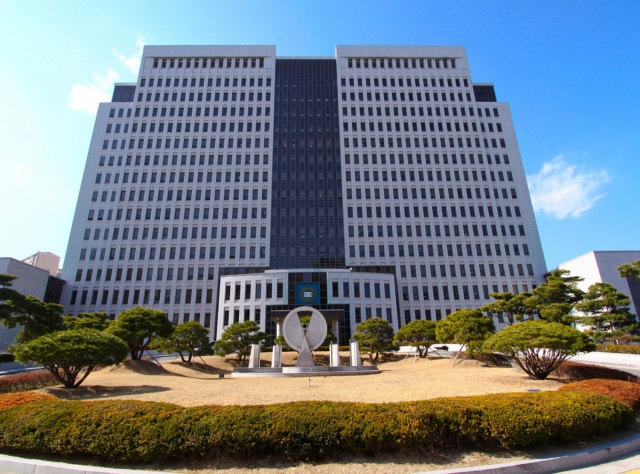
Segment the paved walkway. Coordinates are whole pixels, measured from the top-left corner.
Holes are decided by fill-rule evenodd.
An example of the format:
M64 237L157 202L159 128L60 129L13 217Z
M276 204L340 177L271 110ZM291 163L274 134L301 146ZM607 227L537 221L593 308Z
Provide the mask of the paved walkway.
M566 474L640 474L640 454L636 454L619 459L611 462L599 464L589 467L580 469L565 471L561 471Z
M599 365L627 372L640 377L640 355L632 354L623 354L599 352L592 352L585 354L577 355L569 360L587 364Z

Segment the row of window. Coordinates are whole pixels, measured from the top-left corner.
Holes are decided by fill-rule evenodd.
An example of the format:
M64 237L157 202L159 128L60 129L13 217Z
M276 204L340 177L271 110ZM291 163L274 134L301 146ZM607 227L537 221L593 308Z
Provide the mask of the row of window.
M365 169L364 171L356 170L353 172L349 169L345 171L345 182L351 182L353 177L353 181L358 182L362 181L367 182L372 181L376 182L381 181L385 182L389 181L389 173L386 169L381 171L375 170L370 171ZM447 181L451 181L451 170L445 170L444 175L441 170L435 170L436 181L443 182L443 175ZM390 174L392 183L398 181L398 171L391 169ZM400 181L407 182L407 174L405 170L399 170ZM434 181L434 174L432 170L426 170L427 181L431 182ZM409 170L409 182L416 182L416 175L414 170ZM418 170L418 182L425 182L425 175L423 170ZM460 182L460 170L454 170L453 175L456 182ZM465 181L470 181L468 170L462 170L462 176ZM498 181L505 181L505 174L501 171L497 171ZM471 175L474 182L478 181L478 174L477 170L472 170ZM496 175L494 171L489 171L489 177L492 182L496 182ZM485 170L480 170L480 176L483 181L487 181L487 175ZM511 172L508 170L506 176L508 181L513 181L513 177Z
M461 164L467 165L467 156L470 164L475 165L477 156L478 164L484 165L486 160L487 164L510 164L509 155L493 155L488 154L483 157L483 153L473 154L433 154L425 153L424 158L424 164L429 165L433 163L438 165L443 164L458 164L458 158ZM109 156L101 155L99 159L99 166L115 166L122 166L124 161L124 166L169 166L169 155L163 155L161 164L160 155L155 155L152 162L151 155L145 155L143 162L142 155L136 155L135 162L132 155L128 155L125 160L123 156L119 156L116 163L116 156ZM214 155L209 153L208 158L202 153L197 160L197 155L191 154L189 161L187 155L183 154L178 162L179 155L173 155L171 159L171 166L221 165L225 165L224 154L217 154L217 163ZM378 158L380 164L387 164L387 156L384 152L379 156L375 153L370 155L366 153L361 155L357 153L353 155L346 153L344 157L344 164L378 164ZM388 163L395 165L397 157L397 163L402 165L406 164L414 165L414 154L410 153L406 154L400 153L397 156L391 152L388 156ZM226 154L226 165L242 165L243 161L241 154L235 154L235 164L232 154ZM423 165L423 155L420 152L415 157L415 164ZM244 165L251 165L251 154L244 154ZM260 155L253 154L253 165L260 165ZM262 164L269 164L269 155L264 153ZM324 162L330 162L332 157L317 157ZM312 157L300 156L301 164L307 157L310 161ZM295 162L297 157L293 156L290 161Z
M245 106L238 107L234 106L230 107L225 106L221 107L214 107L152 107L136 108L134 117L158 117L166 117L168 111L168 116L172 117L176 116L181 117L185 116L185 110L187 117L196 116L196 117L203 116L207 117L211 115L212 117L221 116L245 116L245 111L247 116L253 116L255 111L255 116L262 116L263 107L259 106L254 108L253 106L243 107ZM270 107L264 107L265 116L271 116L271 111Z
M432 300L476 300L489 300L489 285L482 285L482 298L479 291L479 285L450 285L432 285L431 287L424 285L420 287L416 286L411 287L411 292L409 292L409 287L402 287L402 297L403 301L410 301L411 295L411 301L418 302L426 302ZM420 319L419 314L421 310L416 310L416 319ZM498 289L498 285L494 284L493 287ZM409 310L404 310L406 315ZM431 319L429 314L426 319ZM522 284L524 288L528 285ZM426 313L431 313L428 309ZM502 285L503 288L508 285Z
M432 237L431 226L433 225L435 238L444 235L446 238L452 235L456 237L469 237L473 234L474 237L484 236L489 238L489 225L481 223L480 227L476 224L469 225L465 223L461 226L457 224L453 225L453 235L449 224L443 225L443 234L439 224L424 224L424 229L425 237ZM365 235L365 226L361 225L358 226L348 225L348 237L372 237L376 236L381 238L385 237L383 225L368 225L367 230ZM497 237L501 234L504 238L508 235L512 237L518 236L525 236L524 225L518 225L519 234L516 234L516 225L508 225L509 231L507 235L507 225L500 225L500 234L498 234L498 226L495 224L490 224L491 232L491 236ZM395 237L414 237L414 231L411 225L407 224L404 231L401 224L396 226ZM422 224L415 224L415 237L423 237ZM394 237L393 225L386 225L386 237ZM398 212L395 218L401 218ZM377 231L374 236L374 228L377 227ZM528 249L524 253L528 256ZM462 227L462 233L459 231ZM429 253L432 254L431 248ZM390 214L386 216L390 218Z
M443 234L446 238L452 235L450 225L446 224L442 226L442 232L439 224L424 224L424 237L441 237ZM518 236L525 236L524 225L518 225L518 234L516 234L516 225L508 225L509 234L507 234L507 225L500 225L500 233L504 238L508 235L512 237ZM453 236L458 237L462 236L467 237L471 236L469 225L465 224L461 226L456 223L453 227ZM485 224L481 224L480 229L477 224L471 224L471 230L474 236L479 238L481 229L482 236L489 237L489 226ZM415 237L422 237L422 224L415 224ZM491 232L491 236L499 237L497 224L490 224ZM406 225L405 233L406 237L413 237L413 232L410 225ZM383 225L377 225L377 237L383 237ZM393 229L391 225L387 225L387 237L393 237ZM396 237L403 237L402 227L398 225L396 231ZM369 224L368 229L367 236L373 237L374 226ZM354 226L348 226L349 237L355 237ZM364 226L358 226L358 236L364 237ZM431 229L433 225L434 231L433 235ZM399 212L395 217L400 218ZM460 227L462 227L462 235L460 232Z
M401 115L405 117L410 116L416 116L416 107L412 106L408 108L405 106L400 107L396 106L391 107L387 106L383 107L378 105L375 108L375 116L382 117L384 108L384 116L392 116L393 109L393 116L397 117ZM444 116L446 117L451 116L457 117L459 112L462 117L467 117L467 109L464 107L430 107L426 107L427 116L434 116L434 110L437 117ZM365 116L365 106L342 106L342 117L353 116ZM366 116L374 116L374 106L366 106ZM418 109L418 116L425 116L425 108L421 106ZM469 116L474 117L474 107L468 107ZM498 117L497 109L494 109L494 116ZM485 116L489 117L489 113L485 113ZM477 110L482 111L479 107ZM481 113L479 116L482 117Z
M124 128L121 128L121 124L108 124L104 133L118 133L122 130L123 133L128 133L128 124L124 124ZM175 122L175 132L180 134L183 130L184 123L184 132L188 133L192 131L191 127L192 122L181 122ZM245 123L247 132L253 132L253 122L237 121L237 132L245 132ZM193 132L209 132L209 122L202 122L202 130L200 126L201 122L193 122L193 128ZM174 133L174 122L166 122L166 133ZM161 133L165 132L165 122L161 121L157 123L158 127L157 132ZM149 123L149 133L156 133L156 122L153 121ZM236 122L228 122L229 126L228 132L236 132ZM140 133L147 133L147 122L142 122L140 128ZM220 122L220 132L227 132L227 122ZM218 122L211 122L211 132L218 132ZM255 122L255 132L262 132L262 122ZM134 122L132 125L131 133L138 133L138 123ZM264 132L270 132L270 122L264 122Z
M228 148L270 148L270 138L261 139L260 137L246 139L229 137L228 139L222 138L204 138L192 137L194 138L184 137L181 141L180 137L173 138L173 148L172 145L172 138L167 138L163 139L159 137L155 139L151 137L147 139L145 145L145 137L138 138L137 149L163 149L180 149L217 148L221 149ZM132 149L136 148L136 138L130 138L128 149ZM109 139L104 139L102 147L103 151L109 149ZM116 139L111 141L111 149L114 150L118 149L118 140ZM120 140L120 150L125 149L126 144L126 140Z
M394 199L399 201L401 192L403 200L409 200L409 188L404 187L399 189L385 187L381 189L380 187L373 188L373 194L371 188L363 188L357 187L355 190L355 199L359 200L363 199L363 189L364 191L364 199L369 200L372 198L372 193L374 199L381 199L381 195L386 200ZM467 187L465 194L462 187L454 188L458 191L455 193L453 187L446 188L447 194L444 187L437 188L438 193L432 186L429 190L429 199L438 199L465 199L482 199L483 197L482 188L475 187L475 198L474 197L473 188ZM418 200L418 188L410 188L411 199ZM353 189L349 186L346 190L346 199L354 199ZM420 197L423 201L427 199L427 188L420 188ZM484 187L484 198L491 199L491 195L490 188ZM494 187L494 198L499 199L500 194L496 192ZM507 199L506 188L503 188L503 198ZM519 208L516 208L516 215L520 216ZM507 212L510 217L510 211Z
M224 80L224 87L234 86L235 87L239 86L243 87L247 86L247 77L236 77L216 77L215 87L221 87ZM205 87L205 77L198 78L189 76L182 78L182 87L196 87L196 82L198 87ZM257 84L258 87L264 87L264 77L250 77L248 80L248 86L253 87ZM149 80L148 87L163 87L163 77L156 78L152 77ZM180 77L173 77L173 87L180 87ZM164 87L171 87L171 76L164 79ZM207 87L213 87L213 77L206 78ZM146 77L140 79L140 87L146 87ZM266 86L271 88L271 77L266 77Z
M118 221L123 219L128 221L133 220L160 220L162 217L162 208L156 208L155 213L152 208L147 208L144 213L142 208L135 209L135 215L133 208L124 209L119 207L115 213L115 220ZM231 207L233 208L224 207L220 208L214 207L211 215L211 219L218 219L219 216L223 219L258 219L258 207L252 207L250 216L248 207ZM89 209L88 220L105 220L105 210L100 208L96 214L95 209ZM191 208L187 207L184 212L183 219L187 220L191 219ZM172 218L176 220L180 219L180 207L175 207ZM209 207L204 207L202 214L202 219L209 220ZM164 210L164 219L167 220L171 219L171 208L169 207ZM195 207L193 214L193 219L196 220L200 218L200 207ZM267 207L262 207L259 218L263 219L267 219ZM106 220L109 221L113 218L113 209L108 209L106 215ZM89 240L88 236L86 228L85 233L85 240Z
M118 156L117 162L117 166L121 166L124 162L124 166L151 166L169 166L169 155L162 156L162 163L160 163L160 155L155 155L152 163L151 155L144 155L144 162L141 155L136 155L134 160L132 155L128 155L125 160L123 156ZM196 160L197 156L194 154L190 155L189 161L186 154L181 155L179 164L178 162L178 155L174 154L171 158L171 166L175 166L179 165L184 166L206 165L214 165L215 155L209 154L207 160L204 154L199 155L199 159ZM104 166L107 160L105 155L99 157L99 166ZM108 166L113 166L116 161L114 156L108 156ZM236 166L242 164L242 155L237 154L235 162ZM217 160L217 165L223 165L224 155L219 154ZM228 154L226 160L227 165L233 164L233 155ZM251 154L245 154L244 157L245 164L250 164L251 158ZM269 164L269 154L263 154L263 160L262 164ZM253 160L256 165L260 165L260 155L255 154Z
M395 102L399 101L403 102L407 101L414 102L414 92L391 92L391 96L387 91L382 91L382 97L380 91L375 91L375 93L370 92L366 92L366 101L372 102L375 95L375 102L386 102L390 101ZM441 99L444 102L448 101L446 92L432 92L434 93L424 92L424 102L431 102L431 96L433 96L433 101L438 103ZM356 102L356 92L342 92L342 101L347 103L347 96L350 102ZM415 99L418 103L423 101L423 93L418 91L415 95ZM453 92L449 92L449 99L452 103L456 101L456 94ZM365 101L365 92L358 92L358 101ZM459 102L463 102L465 97L461 92L457 94ZM472 99L471 94L467 91L466 96L466 101L471 103Z
M425 257L424 247L421 243L415 247L411 244L407 245L405 253L405 245L401 242L397 242L392 244L388 244L388 256L385 252L385 245L381 244L376 248L374 244L368 245L368 253L366 245L358 245L358 258L395 258L396 256L402 258ZM475 246L475 256L479 257L483 256L483 249L482 244L478 243ZM438 257L444 257L444 244L436 245ZM446 244L447 256L452 257L454 256L453 250L454 244ZM356 245L349 245L349 257L356 258ZM491 244L487 243L485 246L485 256L493 256L492 251ZM457 256L464 256L463 249L463 244L456 244ZM467 256L474 256L472 244L468 243L466 245ZM430 258L434 256L433 245L429 244L427 247L427 254ZM502 256L501 245L496 242L495 247L496 256ZM511 257L511 251L509 244L504 244L505 255ZM514 252L517 251L517 257L520 253L518 246L514 244ZM523 243L527 256L528 251ZM417 253L415 250L417 246Z
M429 131L435 132L437 127L438 131L444 132L446 127L446 131L451 132L455 130L457 132L463 131L468 132L479 132L476 121L471 121L471 131L469 127L469 122L462 122L462 126L460 121L448 122L437 121L439 122L429 121ZM397 121L393 123L390 121L386 121L386 131L390 132L394 131L392 125L395 125L395 131L399 132L404 130L405 132L412 131L416 132L420 131L427 132L427 122L420 122L420 126L416 121L411 122L407 121L401 122ZM343 123L343 131L346 132L350 131L355 132L359 131L364 132L376 132L375 122L369 121L367 130L367 122L363 121L359 122L360 126L358 129L358 121L351 121L351 128L349 128L349 122L345 120ZM494 128L494 124L490 122L486 124L489 132L503 132L501 123L496 123ZM381 121L377 121L377 131L381 132L385 131L384 123ZM480 124L480 131L486 133L487 129L482 121Z
M192 200L199 201L203 199L207 201L211 200L212 192L210 189L206 189L203 195L202 189L196 189L194 194L192 189L187 189L185 193L183 189L177 189L175 195L175 201L190 201ZM215 200L220 199L220 196L225 196L224 200L230 200L231 193L231 189L226 189L221 193L221 189L215 189L213 195ZM163 201L165 197L165 189L160 189L157 194L157 202ZM174 198L174 189L168 189L166 195L166 201L172 201ZM128 202L135 201L136 189L131 189L128 194ZM127 194L126 190L122 189L119 196L119 202L123 202L127 199ZM148 201L154 201L155 195L155 190L151 189L146 195ZM138 190L138 201L145 201L145 189ZM100 202L106 202L108 197L108 191L103 191L100 198ZM239 200L239 189L233 189L233 200ZM93 191L91 201L98 202L98 191ZM116 191L111 191L110 202L116 202ZM259 172L254 172L254 182L259 182ZM221 173L216 173L216 182L222 182ZM226 173L225 182L231 182L231 173ZM267 181L267 172L263 172L263 182ZM235 182L240 182L239 172L237 172ZM245 175L245 182L249 182L246 172ZM141 215L141 209L138 209L137 215ZM150 213L149 208L146 213Z
M450 216L454 218L458 218L458 208L451 205L449 214L447 206L440 206L441 213L438 212L438 206L431 206L431 216L436 218L440 216L446 218ZM363 207L358 205L356 208L356 217L361 218L365 218L364 208L367 218L374 218L374 207L370 206ZM392 206L384 206L384 213L386 218L392 218ZM383 217L382 206L375 206L375 217L379 219ZM459 208L459 216L463 218L467 218L467 208L462 205ZM476 218L475 206L470 205L468 208L468 216L472 218ZM404 218L411 218L411 206L404 206ZM420 218L420 206L413 206L413 217ZM422 217L429 218L429 207L425 205L422 208ZM484 218L485 216L484 205L478 205L478 216ZM401 206L394 206L395 218L401 218ZM493 206L487 206L488 216L492 218L495 217ZM512 217L511 209L509 206L505 206L506 217ZM348 217L353 217L353 207L348 205L347 212ZM498 217L503 217L502 207L497 205L497 213ZM516 217L521 217L519 206L515 206L514 210Z
M507 277L507 270L510 277L516 277L516 269L518 276L524 276L524 266L520 264L508 264L498 263L496 273L496 264L490 262L486 264L480 262L477 266L473 263L465 264L461 263L457 266L451 263L448 268L446 264L430 264L427 271L427 265L422 264L418 265L400 265L400 277L404 279L407 278L420 278L424 279L428 277L435 278L442 277L463 278L472 277L472 278L489 276L494 277L498 276ZM529 276L533 276L532 264L527 264L527 272Z
M233 195L230 189L215 189L213 193L214 200L240 200L240 189L233 189ZM201 189L197 189L194 196L193 190L187 189L185 194L180 188L176 193L176 201L180 201L184 200L189 201L194 200L199 201L203 199L203 194ZM104 191L99 195L99 191L94 191L92 194L91 202L97 202L99 197L102 202L106 202L109 195L109 191ZM151 189L146 195L149 202L154 201L155 195L155 190ZM164 189L159 189L157 196L157 201L160 202L164 200ZM209 201L212 197L212 193L210 189L204 191L204 200ZM131 189L129 193L128 198L129 202L135 201L135 190ZM167 201L172 201L174 196L173 189L167 190ZM138 191L138 201L144 201L145 197L145 190ZM126 197L126 190L121 190L119 198L119 202L124 202ZM248 200L248 189L243 189L242 200ZM252 200L258 200L257 189L252 189ZM110 202L116 202L116 191L111 191ZM262 189L262 200L267 199L267 189ZM139 213L141 219L141 210L139 209L136 217ZM149 214L149 208L146 213ZM241 181L238 178L237 182Z
M485 157L488 164L493 164L492 158L496 164L501 164L501 157L497 154L492 156L487 153L484 158L482 152L475 155L472 153L467 155L463 153L459 155L460 163L467 164L467 157L470 164L475 165L477 157L478 164L484 164ZM435 153L433 156L433 164L440 164L440 159L442 156L442 164L449 164L449 156L452 164L458 164L458 154L441 154ZM370 155L365 153L361 155L357 153L353 155L353 164L360 164L360 158L362 158L362 164L369 164L369 158L371 158L371 164L378 164L378 155L374 153ZM424 156L424 164L431 164L432 155L427 152ZM344 164L351 164L352 156L348 152L344 156ZM398 164L405 164L405 155L401 153L397 155ZM415 155L415 164L422 164L423 155L419 153ZM406 155L407 164L413 164L414 155L410 153ZM510 164L509 155L505 154L501 156L503 164ZM381 164L387 164L387 155L383 153L379 156ZM392 153L388 156L390 164L396 164L396 155Z
M257 68L264 68L265 57L251 58L247 57L243 58L235 58L153 58L153 68L212 68Z
M89 299L89 289L81 289L79 305L95 305L99 304L104 305L120 305L125 307L132 305L147 305L151 304L158 305L163 303L168 305L171 304L171 290L166 288L164 300L161 300L161 289L123 289L122 294L118 288L117 288L112 290L104 289L101 294L101 298L98 297L100 293L98 289L91 290L91 298ZM186 289L183 296L182 289L175 289L173 304L175 305L196 303L194 304L212 304L212 289L208 289L204 295L202 289ZM75 306L78 302L78 289L73 289L71 293L70 305ZM204 327L209 327L210 323L210 313L205 313ZM190 314L186 313L184 317L188 320ZM175 321L176 314L174 312L174 324L178 324ZM200 313L196 313L199 319Z
M224 101L222 102L231 101L263 101L263 92L252 92L210 92L196 91L188 92L183 92L163 92L165 93L157 92L154 95L151 91L146 93L146 98L144 92L139 92L137 100L139 102L145 101L148 102L178 102L211 101L212 97L215 102ZM265 92L264 97L267 102L271 101L271 92Z
M359 88L365 86L370 88L372 84L371 79L373 79L373 87L380 87L380 80L383 87L388 87L387 77L377 78L379 77L357 77L359 78L349 77L349 87L356 87L356 80ZM454 78L435 77L431 77L429 82L429 77L424 76L422 79L422 87L445 87L454 88ZM405 87L405 79L407 87L420 87L420 78L414 77L412 86L412 77L397 77L397 85L400 87ZM396 88L396 77L389 77L389 85ZM347 78L341 77L341 87L347 87ZM461 88L460 78L455 78L455 87ZM464 87L469 87L469 83L467 79L463 78Z
M246 308L244 310L244 319L240 321L240 308L232 309L233 313L233 316L231 320L231 323L236 323L243 322L251 320L260 321L261 312L259 308L255 308L255 314L251 314L250 309ZM223 311L222 324L225 329L230 323L230 310L225 308Z
M441 68L439 67L456 69L456 58L394 58L347 58L347 63L349 68L384 68L410 69Z
M248 282L243 285L237 282L235 283L226 283L224 291L224 301L228 302L232 300L237 301L242 299L247 300L251 300L253 291L253 299L257 300L262 299L262 283L258 282L252 283ZM265 287L265 299L272 299L274 296L278 299L282 299L284 292L284 284L282 280L275 281L267 280L264 285ZM244 286L244 293L241 292L242 286ZM274 285L275 287L275 294L274 291Z
M202 227L199 233L199 226L194 226L190 228L185 226L180 232L180 227L163 227L162 229L155 227L150 230L148 227L123 227L121 240L125 241L129 239L134 240L140 239L145 240L151 236L151 240L162 239L207 239L209 238L214 239L218 239L218 228L215 226L211 227L211 232L209 237L208 227ZM225 239L228 235L232 238L257 238L257 227L253 226L233 226L229 227L229 233L227 233L228 226L220 226L220 238ZM118 240L120 236L120 227L113 227L111 240ZM109 240L109 228L104 228L102 234L102 240ZM266 227L260 227L260 238L266 238ZM99 229L94 229L94 240L100 240L100 234ZM86 249L82 249L80 255L80 260L84 260L86 253ZM88 228L89 233L85 232L85 236L90 237L83 240L90 240L91 232ZM91 255L91 260L95 259L95 249L93 249Z
M220 246L217 251L215 246L207 247L179 247L159 247L157 254L159 260L167 259L171 260L178 259L182 260L215 259L217 258L221 260L228 258L232 259L259 258L263 259L266 258L266 246L260 246L256 258L256 246L230 246L227 254L227 246ZM127 247L123 246L119 250L115 247L109 248L108 260L143 260L147 258L146 247L141 247L137 254L137 248L132 246L127 254ZM151 246L148 259L153 260L156 258L156 248ZM106 256L106 249L100 249L99 260L104 260Z

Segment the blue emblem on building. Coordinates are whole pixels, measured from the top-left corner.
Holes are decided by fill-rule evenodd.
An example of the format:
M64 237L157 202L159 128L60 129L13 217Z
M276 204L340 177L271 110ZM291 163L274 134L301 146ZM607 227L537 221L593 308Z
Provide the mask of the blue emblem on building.
M305 283L301 284L296 284L296 304L319 304L320 300L320 293L319 284L315 283L310 283L306 284Z

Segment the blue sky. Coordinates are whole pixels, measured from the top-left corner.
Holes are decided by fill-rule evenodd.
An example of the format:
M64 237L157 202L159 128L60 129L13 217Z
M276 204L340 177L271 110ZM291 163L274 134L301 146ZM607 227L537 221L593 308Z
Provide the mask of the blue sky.
M169 2L160 1L60 2L3 0L0 9L0 256L23 258L39 249L64 256L98 101L110 98L114 82L135 81L135 68L142 44L275 44L279 55L333 55L335 44L465 45L474 82L494 82L498 100L509 101L534 202L548 268L592 250L639 250L640 100L637 78L640 72L640 2L541 1L537 2L461 1L301 1Z

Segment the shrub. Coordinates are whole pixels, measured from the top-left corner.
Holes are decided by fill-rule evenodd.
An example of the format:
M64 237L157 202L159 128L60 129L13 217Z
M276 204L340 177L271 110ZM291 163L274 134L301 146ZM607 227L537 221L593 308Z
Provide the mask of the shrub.
M483 343L489 336L495 332L495 326L492 318L485 317L483 313L474 309L461 309L451 314L444 319L438 322L436 328L436 337L439 343L452 343L461 344L460 352L466 349L468 355L473 356L475 352L478 352ZM457 360L454 357L452 364Z
M250 353L252 344L261 344L267 338L266 334L260 331L260 327L258 323L254 321L246 321L241 323L235 323L227 327L221 336L220 340L216 341L214 345L215 354L223 357L231 353L237 353L237 357L242 366L246 358Z
M195 356L210 355L214 353L209 340L209 330L205 328L197 321L188 321L175 326L173 334L166 338L159 338L151 344L151 348L167 353L178 352L183 362L191 362Z
M77 329L57 332L45 335L15 347L15 354L18 361L22 362L35 361L43 366L68 388L74 388L80 385L96 366L112 365L122 362L126 357L129 349L126 343L118 337L93 329ZM84 376L79 375L84 370Z
M570 383L560 388L559 391L571 391L591 393L595 393L609 396L617 400L630 406L636 413L640 413L640 384L616 380L604 379L591 379L585 381Z
M130 462L228 458L242 460L257 460L268 456L276 459L313 460L335 456L406 452L464 448L523 448L550 443L559 443L627 428L635 422L635 413L626 405L603 395L569 392L522 393L436 399L411 402L375 404L312 401L260 406L210 406L185 408L163 403L119 400L86 402L72 401L46 401L24 405L0 412L0 450L42 455L47 454L90 456L107 461Z
M416 319L400 328L393 338L396 345L407 345L416 348L421 358L427 357L429 347L436 342L436 323L429 320Z
M565 361L559 368L554 371L554 375L558 377L567 379L571 381L578 381L590 379L605 379L626 381L636 383L640 383L638 377L627 372L606 367L579 363L571 361Z
M0 376L0 393L22 392L60 384L59 380L47 370L33 370L12 375Z
M398 349L394 342L394 337L393 328L387 320L379 317L374 317L361 322L355 328L355 332L352 336L353 340L358 342L361 353L368 354L371 362L378 359L380 353Z
M144 352L149 350L150 346L156 339L169 337L174 332L174 326L168 319L166 314L159 310L148 308L138 306L122 312L105 330L105 332L120 338L128 344L131 357L134 360L140 360Z
M520 368L532 378L540 380L544 380L566 360L571 356L581 352L591 351L595 349L595 345L588 336L573 328L560 323L549 322L542 320L529 321L510 326L500 331L487 340L483 346L485 351L497 352L509 355L516 362Z
M600 352L618 353L629 354L640 354L640 345L606 344L596 344L596 350Z
M24 392L8 393L0 395L0 411L15 407L23 404L48 400L58 400L54 396L37 392L29 391L31 392Z
M15 361L15 357L13 354L9 353L1 353L0 356L0 363L12 362Z

